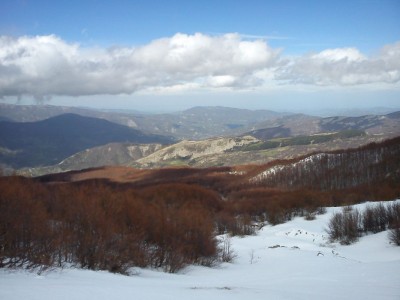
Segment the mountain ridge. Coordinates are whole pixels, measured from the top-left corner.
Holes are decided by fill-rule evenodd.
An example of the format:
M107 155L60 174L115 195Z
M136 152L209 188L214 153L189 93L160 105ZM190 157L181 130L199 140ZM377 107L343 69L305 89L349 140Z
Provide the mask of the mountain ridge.
M80 151L113 142L153 143L161 143L166 144L175 141L171 138L158 135L146 134L138 130L104 120L90 117L84 117L79 115L68 113L37 122L28 122L24 123L10 122L0 122L0 147L16 152L15 155L6 155L4 151L0 154L2 162L13 167L28 167L54 164Z
M335 116L323 118L301 114L282 114L267 110L257 111L223 107L195 107L184 111L173 114L141 115L132 115L116 113L101 113L110 119L117 118L123 123L128 120L129 127L118 127L137 134L134 140L120 139L116 140L116 134L112 134L112 138L102 139L100 143L92 144L82 141L81 147L72 149L63 156L58 156L51 161L47 159L55 155L57 144L62 145L66 141L60 141L60 136L64 135L62 126L46 125L51 128L58 128L56 132L46 131L50 135L44 139L54 153L45 157L38 163L33 160L29 161L29 155L21 152L24 147L11 146L0 142L0 160L7 166L14 160L24 158L20 163L12 165L18 169L26 167L31 168L20 172L24 174L38 175L49 172L65 171L81 167L97 167L103 165L127 165L143 168L167 167L173 165L202 167L236 165L251 163L260 164L276 159L292 158L310 152L322 150L327 151L332 150L352 148L372 142L377 142L400 135L400 112L394 112L387 115L369 115L354 117ZM59 123L68 123L74 133L72 137L73 143L80 143L82 132L78 121L83 118L116 127L123 126L104 119L88 117L79 117L69 114L58 116ZM245 145L233 144L229 146L223 146L228 140L248 140ZM96 137L103 136L93 123L90 135ZM171 138L148 133L157 132L180 138L175 141ZM24 110L24 114L38 107L14 107L15 109ZM130 156L129 147L134 147L140 156ZM141 155L139 149L145 147L155 150ZM38 155L45 152L43 148L30 149ZM29 144L33 139L29 136L19 141ZM154 144L171 144L167 150ZM45 123L51 123L51 119L40 121ZM24 123L28 127L35 123ZM4 124L18 124L15 122L3 123ZM32 168L40 165L45 168ZM76 120L67 120L73 116ZM151 136L155 139L144 138ZM8 131L18 132L10 129ZM68 108L58 108L63 110Z

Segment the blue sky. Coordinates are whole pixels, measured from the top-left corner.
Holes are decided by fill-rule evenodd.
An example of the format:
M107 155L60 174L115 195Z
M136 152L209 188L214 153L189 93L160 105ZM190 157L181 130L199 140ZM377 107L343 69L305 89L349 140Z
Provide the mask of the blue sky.
M35 99L56 104L158 110L182 109L196 105L221 105L241 107L275 109L359 108L379 106L400 107L400 65L400 0L320 1L224 1L57 1L1 0L0 5L0 96L6 101Z

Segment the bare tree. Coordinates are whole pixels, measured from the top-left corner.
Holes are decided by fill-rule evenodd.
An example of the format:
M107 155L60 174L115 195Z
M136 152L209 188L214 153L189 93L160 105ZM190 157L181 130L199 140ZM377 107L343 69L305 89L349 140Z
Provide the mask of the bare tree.
M253 264L255 261L255 250L253 249L252 248L249 252L250 260L250 264Z
M236 256L232 248L231 239L232 238L228 235L224 235L221 240L220 253L221 261L224 262L232 262Z

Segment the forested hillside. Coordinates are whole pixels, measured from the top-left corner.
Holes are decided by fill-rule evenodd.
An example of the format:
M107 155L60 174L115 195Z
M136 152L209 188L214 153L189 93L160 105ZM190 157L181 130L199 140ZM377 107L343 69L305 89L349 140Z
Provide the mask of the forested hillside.
M329 190L349 188L369 183L386 178L391 178L400 182L400 138L378 144L374 143L360 148L323 153L312 154L300 159L285 161L276 163L251 179L252 182L258 185L274 187L295 188L304 187L325 190Z

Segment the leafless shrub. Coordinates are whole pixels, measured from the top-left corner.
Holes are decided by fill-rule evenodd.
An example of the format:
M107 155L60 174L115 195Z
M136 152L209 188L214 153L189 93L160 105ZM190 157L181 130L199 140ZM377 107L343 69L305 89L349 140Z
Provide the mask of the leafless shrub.
M342 212L334 214L329 222L327 231L329 238L331 242L338 241L342 244L348 245L357 241L360 235L360 231L361 218L360 214L357 210L349 209L348 207L344 207Z
M220 249L219 247L220 253L220 258L222 262L231 262L235 259L236 255L232 248L231 237L227 235L226 235L222 237L220 244Z
M400 203L397 202L392 204L387 207L387 220L389 224L389 228L391 228L389 232L389 240L396 245L400 246Z
M308 212L304 217L305 220L310 221L314 220L316 219L316 215L315 212Z
M252 249L249 251L250 263L251 264L253 264L255 260L255 251L256 250Z
M399 223L396 228L391 229L389 232L389 238L390 242L394 243L395 245L400 246L400 223Z

